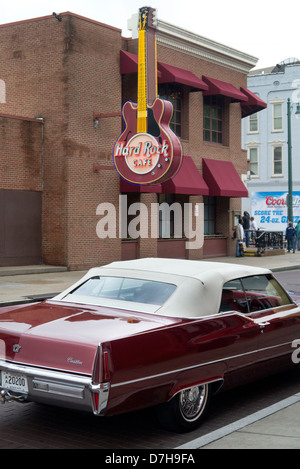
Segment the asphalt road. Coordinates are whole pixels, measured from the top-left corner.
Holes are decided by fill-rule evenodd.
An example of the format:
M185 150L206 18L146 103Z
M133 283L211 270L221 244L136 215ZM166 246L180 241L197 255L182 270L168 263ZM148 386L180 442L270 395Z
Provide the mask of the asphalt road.
M274 272L274 275L283 286L288 290L299 294L300 296L300 270L296 269L297 270L288 270L280 272Z
M205 422L196 431L186 434L177 434L169 432L160 427L156 419L154 410L150 409L110 418L103 418L84 413L31 403L20 404L14 403L0 404L0 449L102 449L109 453L116 449L123 450L137 450L146 449L160 451L172 449L265 408L298 392L300 381L300 372L295 369L216 396L213 401L210 412ZM300 271L276 272L277 277L287 288L300 294Z

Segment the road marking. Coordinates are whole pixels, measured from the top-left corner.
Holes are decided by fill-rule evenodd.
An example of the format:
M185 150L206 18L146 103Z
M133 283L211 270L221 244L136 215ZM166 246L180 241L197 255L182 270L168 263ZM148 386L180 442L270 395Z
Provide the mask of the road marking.
M263 409L248 416L212 432L208 433L208 434L190 441L182 445L175 448L176 449L198 449L241 429L266 417L275 413L300 401L300 393L296 393L296 394L277 403Z

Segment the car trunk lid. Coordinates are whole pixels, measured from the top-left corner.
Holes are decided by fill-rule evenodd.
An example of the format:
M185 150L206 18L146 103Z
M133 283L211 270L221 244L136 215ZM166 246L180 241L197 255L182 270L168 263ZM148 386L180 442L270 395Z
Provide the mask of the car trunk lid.
M100 343L145 332L175 321L170 318L154 317L146 314L107 308L80 305L51 301L46 301L41 303L18 307L2 308L0 315L0 351L2 358L24 364L92 375L97 348Z

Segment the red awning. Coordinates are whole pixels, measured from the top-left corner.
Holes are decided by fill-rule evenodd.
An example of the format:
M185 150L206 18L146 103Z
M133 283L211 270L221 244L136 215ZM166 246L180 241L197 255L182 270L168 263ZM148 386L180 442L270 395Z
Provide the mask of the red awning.
M155 193L196 195L209 195L209 189L207 185L192 159L190 156L184 156L183 158L181 167L177 174L172 179L161 184L141 185L129 183L120 177L120 192L123 193L133 192L140 193Z
M177 174L170 180L162 184L162 192L165 193L183 194L192 195L209 195L209 190L207 185L199 171L196 166L193 160L190 156L184 156L181 167Z
M138 55L122 50L120 50L120 73L122 74L137 73L138 71ZM158 79L161 75L160 71L157 71L157 73Z
M164 63L158 62L158 70L162 73L158 83L177 83L189 86L197 90L208 90L208 86L204 82L191 72L187 70L183 69L170 65Z
M245 102L249 99L244 94L231 84L226 82L205 76L202 76L203 80L209 87L208 91L204 91L203 94L204 96L211 95L220 95L228 97L231 99L231 102Z
M243 118L260 111L266 108L267 104L252 92L250 90L240 87L242 88L240 88L243 94L248 98L247 102L243 102L241 103L242 113L242 118Z
M159 62L157 64L157 76L159 80L159 83L177 83L189 86L197 90L208 90L208 85L191 72L187 70L176 67ZM129 52L121 50L120 53L120 74L137 73L138 71L138 55L133 54Z
M235 168L232 162L209 159L203 159L203 177L209 188L209 196L237 197L235 198L243 197L248 197L248 192L245 186Z
M120 74L137 73L138 71L138 56L129 52L121 50L120 53Z

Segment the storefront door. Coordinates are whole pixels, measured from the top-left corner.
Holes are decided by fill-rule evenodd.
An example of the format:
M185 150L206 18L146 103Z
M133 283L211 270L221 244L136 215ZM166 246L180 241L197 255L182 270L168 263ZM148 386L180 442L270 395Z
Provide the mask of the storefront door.
M10 190L0 190L0 266L28 265L39 264L42 262L41 253L41 224L42 196L42 192Z

